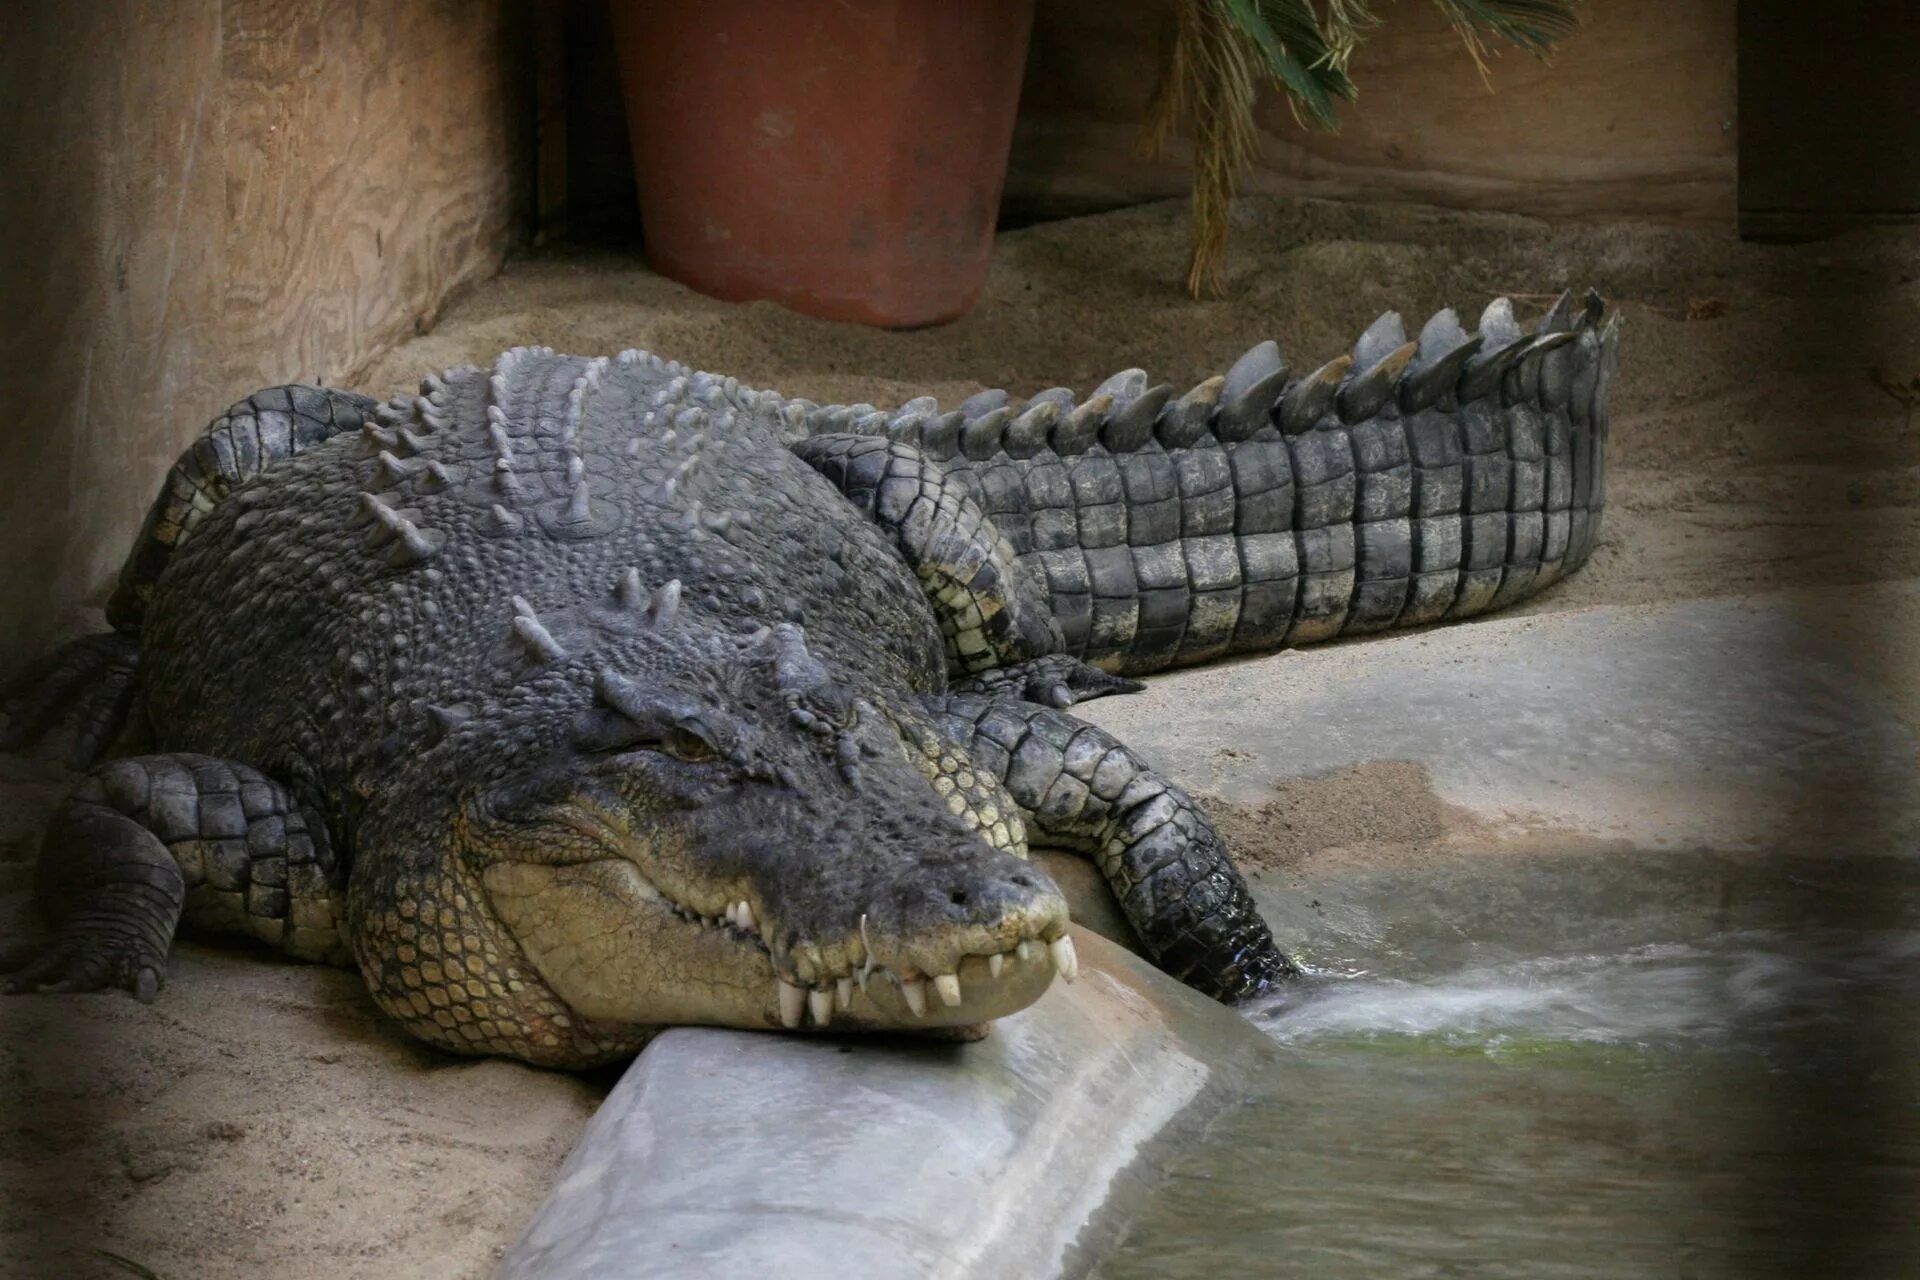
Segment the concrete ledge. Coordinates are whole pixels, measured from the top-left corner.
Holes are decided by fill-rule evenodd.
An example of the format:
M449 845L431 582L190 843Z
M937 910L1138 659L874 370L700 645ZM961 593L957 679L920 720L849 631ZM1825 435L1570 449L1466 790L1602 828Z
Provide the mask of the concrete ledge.
M1440 798L1493 822L1530 823L1637 845L1736 848L1766 846L1827 810L1865 837L1869 826L1898 829L1920 808L1914 736L1871 673L1857 669L1831 618L1787 596L1765 596L1485 620L1155 677L1146 693L1094 702L1081 710L1189 790L1252 805L1271 797L1274 780L1319 776L1345 766L1382 759L1424 765ZM1889 589L1920 598L1920 583Z
M1152 1179L1126 1176L1147 1145L1198 1129L1274 1049L1232 1011L1194 994L1095 934L1076 930L1084 976L1072 986L1058 983L1034 1007L997 1023L988 1039L974 1044L774 1035L695 1028L670 1030L650 1044L596 1114L549 1198L496 1272L500 1280L741 1275L789 1278L1018 1276L1037 1279L1076 1269L1078 1241L1089 1225L1120 1216Z

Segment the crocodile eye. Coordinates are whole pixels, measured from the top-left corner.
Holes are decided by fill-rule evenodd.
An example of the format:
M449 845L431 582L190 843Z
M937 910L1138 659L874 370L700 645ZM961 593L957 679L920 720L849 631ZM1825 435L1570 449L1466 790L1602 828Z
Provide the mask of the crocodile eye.
M715 746L699 733L680 725L673 725L665 729L657 746L665 753L682 761L699 763L719 760L719 753Z

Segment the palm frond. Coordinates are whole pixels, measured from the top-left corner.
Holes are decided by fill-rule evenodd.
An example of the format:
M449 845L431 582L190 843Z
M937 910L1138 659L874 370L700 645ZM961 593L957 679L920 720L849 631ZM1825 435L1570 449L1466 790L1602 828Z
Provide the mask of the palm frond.
M1353 53L1378 24L1367 0L1173 0L1177 26L1168 61L1149 105L1142 137L1147 148L1157 152L1182 118L1191 120L1195 138L1194 229L1187 285L1193 296L1223 292L1223 266L1231 200L1240 177L1257 156L1258 134L1255 111L1260 81L1266 79L1282 90L1301 124L1331 130L1338 127L1338 105L1356 101L1357 89L1346 70ZM1435 0L1459 34L1484 77L1490 40L1506 41L1543 58L1578 26L1574 0Z
M1579 22L1570 0L1435 0L1461 37L1477 66L1485 75L1489 36L1513 44L1540 58L1546 58L1558 42L1576 32Z

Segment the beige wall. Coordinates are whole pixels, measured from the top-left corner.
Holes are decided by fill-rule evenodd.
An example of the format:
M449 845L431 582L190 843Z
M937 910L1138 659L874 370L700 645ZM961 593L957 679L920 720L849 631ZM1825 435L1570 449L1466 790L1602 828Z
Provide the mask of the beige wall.
M1434 5L1407 0L1375 7L1386 21L1351 66L1361 99L1345 109L1339 134L1308 131L1295 124L1284 102L1270 94L1263 102L1261 166L1243 189L1350 199L1411 201L1562 217L1639 219L1733 226L1736 208L1735 0L1592 0L1581 6L1585 26L1548 67L1514 50L1494 60L1491 94ZM1190 178L1184 145L1156 162L1138 157L1132 146L1165 49L1162 11L1155 3L1104 0L1041 0L1007 190L1008 210L1021 218L1060 215L1186 193Z
M514 0L11 0L0 11L0 407L0 673L33 654L70 606L97 596L112 577L172 457L224 405L262 385L299 380L350 385L358 368L401 333L430 320L453 288L493 271L523 228L532 166L524 12Z

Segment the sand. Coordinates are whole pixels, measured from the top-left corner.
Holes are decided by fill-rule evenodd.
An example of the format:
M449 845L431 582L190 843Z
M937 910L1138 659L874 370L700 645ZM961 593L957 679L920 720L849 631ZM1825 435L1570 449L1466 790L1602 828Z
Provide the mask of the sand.
M452 303L428 333L381 358L356 384L373 393L411 387L421 373L531 342L589 354L639 346L795 395L884 404L931 392L947 402L994 383L1025 394L1056 383L1082 388L1129 364L1182 387L1219 371L1251 343L1274 336L1298 369L1332 358L1382 309L1400 308L1413 328L1444 304L1471 320L1494 294L1510 290L1522 315L1537 313L1559 287L1598 284L1626 314L1624 369L1614 404L1611 509L1592 563L1526 609L1540 611L1791 589L1854 646L1920 726L1920 676L1906 659L1919 617L1873 585L1920 575L1920 232L1887 230L1794 249L1743 245L1714 234L1628 226L1555 227L1518 217L1248 200L1238 212L1228 300L1193 304L1179 292L1185 215L1178 201L1003 235L986 293L973 315L941 329L895 334L829 325L764 305L717 304L651 275L634 256L552 254L524 261ZM480 1276L518 1232L613 1075L578 1077L448 1057L407 1040L378 1016L352 974L281 963L254 950L182 941L164 997L151 1007L116 997L40 997L1 1002L0 1275L201 1277ZM1450 839L1460 825L1410 766L1377 763L1318 780L1281 782L1267 807L1221 815L1253 860L1290 867L1324 849L1408 849ZM0 937L23 938L34 833L70 778L50 766L0 758Z

